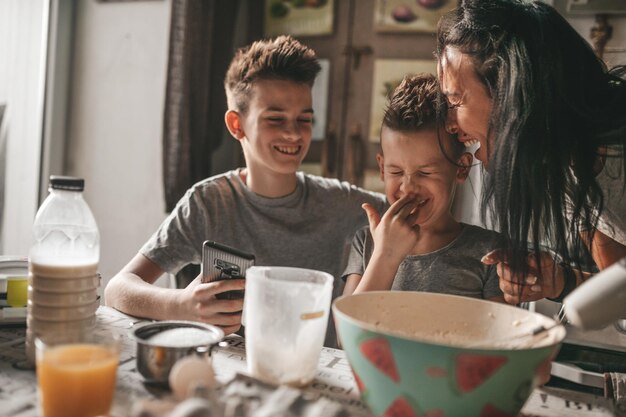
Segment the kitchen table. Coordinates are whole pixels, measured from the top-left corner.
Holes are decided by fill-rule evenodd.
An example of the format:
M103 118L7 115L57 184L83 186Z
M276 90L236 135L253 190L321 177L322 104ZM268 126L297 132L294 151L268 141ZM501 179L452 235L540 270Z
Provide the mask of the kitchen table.
M170 396L167 389L145 383L135 366L135 343L131 336L132 329L141 324L143 320L128 316L107 307L99 307L97 314L96 331L111 331L122 336L122 347L117 377L116 393L110 416L117 417L130 416L134 404ZM25 417L37 416L37 387L35 370L23 368L25 327L2 327L0 331L0 416ZM324 348L320 357L317 376L311 385L305 389L310 398L329 400L342 406L350 415L360 417L371 417L371 413L360 399L348 362L342 350ZM617 410L612 401L588 394L553 388L539 388L534 391L519 415L524 417L583 416L611 416L626 417L626 410ZM213 351L213 365L219 382L226 383L237 375L246 373L244 338L229 336Z

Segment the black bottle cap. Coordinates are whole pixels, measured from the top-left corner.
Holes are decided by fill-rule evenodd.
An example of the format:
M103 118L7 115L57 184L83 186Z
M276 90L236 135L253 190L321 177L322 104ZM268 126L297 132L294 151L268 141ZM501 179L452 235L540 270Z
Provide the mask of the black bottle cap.
M75 177L51 175L50 178L50 186L52 189L74 191L84 191L84 179Z

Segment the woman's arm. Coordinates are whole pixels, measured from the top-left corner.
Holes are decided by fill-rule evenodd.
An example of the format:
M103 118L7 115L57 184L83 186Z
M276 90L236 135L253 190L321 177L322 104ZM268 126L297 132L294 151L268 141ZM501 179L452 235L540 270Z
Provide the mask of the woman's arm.
M599 269L602 270L613 264L626 256L626 247L620 243L607 236L603 233L596 229L593 235L593 240L587 245L595 262ZM581 235L584 242L589 242L591 234L590 232L581 232Z

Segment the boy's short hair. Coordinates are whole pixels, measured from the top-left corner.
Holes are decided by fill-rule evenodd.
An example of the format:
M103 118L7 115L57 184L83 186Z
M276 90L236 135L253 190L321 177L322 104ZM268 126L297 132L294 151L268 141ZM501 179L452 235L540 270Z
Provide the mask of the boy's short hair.
M452 151L455 158L463 153L464 145L457 140L455 135L450 134L445 131L445 119L437 116L446 113L445 101L439 91L439 84L435 75L426 73L405 76L401 83L395 88L390 98L384 114L382 125L394 131L413 132L425 129L434 129L438 127L450 146L446 147Z
M312 86L317 75L321 68L314 50L302 44L290 36L283 36L271 39L260 40L238 50L230 64L225 77L224 84L229 108L244 113L248 110L251 88L256 81L269 79L276 80L287 80Z

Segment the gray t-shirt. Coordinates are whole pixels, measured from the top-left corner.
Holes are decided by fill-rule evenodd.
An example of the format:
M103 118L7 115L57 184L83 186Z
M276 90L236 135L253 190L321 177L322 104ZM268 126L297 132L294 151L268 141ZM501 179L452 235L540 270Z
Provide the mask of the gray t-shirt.
M491 250L498 248L500 240L499 235L495 232L483 229L474 225L462 224L463 228L457 238L444 247L427 254L407 256L400 265L393 282L392 290L433 292L451 294L485 299L502 295L495 265L485 265L480 262L481 258ZM348 265L343 274L344 279L351 274L363 275L372 255L374 243L368 226L358 231L353 240Z
M361 206L366 201L382 212L386 205L384 195L367 191L339 180L320 177L297 172L297 189L285 197L269 198L258 195L248 189L241 179L239 169L203 180L189 189L174 209L140 251L144 255L166 272L175 273L189 263L200 264L202 256L202 245L205 240L212 240L255 255L256 265L301 267L329 272L335 278L333 298L341 294L343 289L343 282L339 277L345 265L351 239L359 228L367 223L367 218Z

